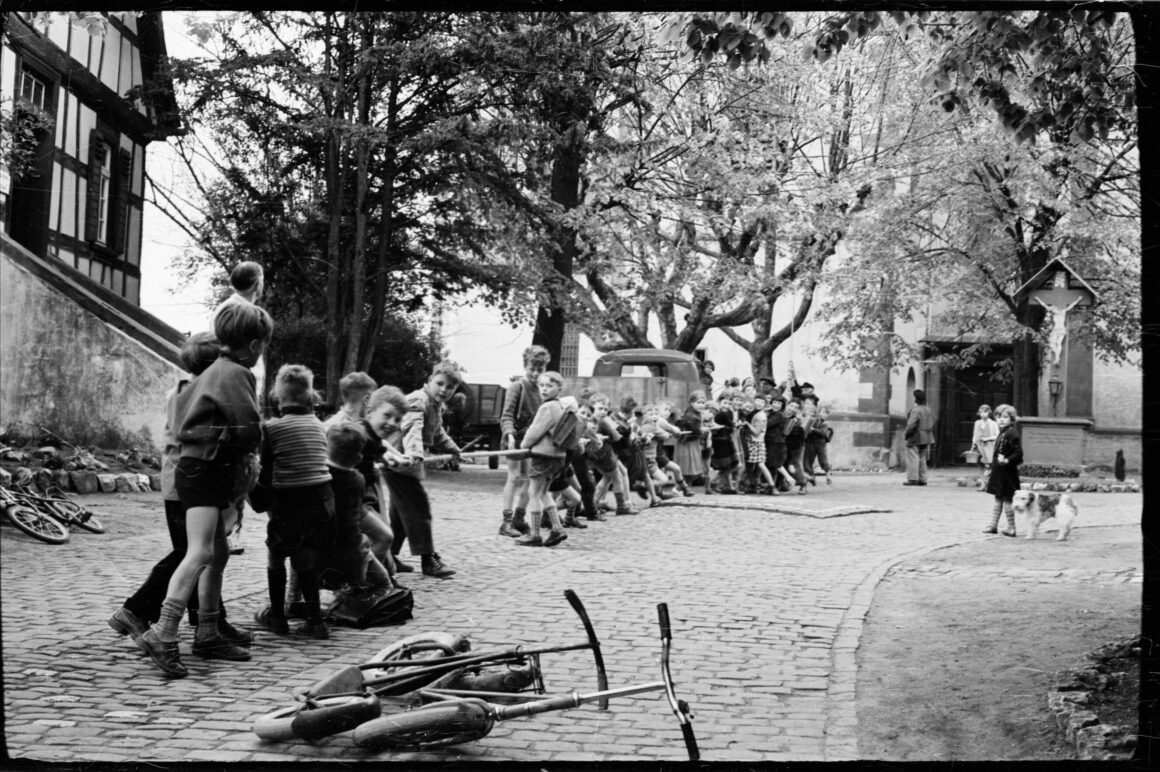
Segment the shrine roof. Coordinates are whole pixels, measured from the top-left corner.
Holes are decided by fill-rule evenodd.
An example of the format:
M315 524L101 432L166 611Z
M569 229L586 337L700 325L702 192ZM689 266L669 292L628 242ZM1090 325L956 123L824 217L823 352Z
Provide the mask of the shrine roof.
M1048 275L1056 270L1061 268L1067 272L1075 282L1092 294L1093 300L1100 301L1099 293L1070 266L1062 258L1058 256L1050 260L1047 264L1016 291L1015 295L1019 296L1030 289L1034 289Z

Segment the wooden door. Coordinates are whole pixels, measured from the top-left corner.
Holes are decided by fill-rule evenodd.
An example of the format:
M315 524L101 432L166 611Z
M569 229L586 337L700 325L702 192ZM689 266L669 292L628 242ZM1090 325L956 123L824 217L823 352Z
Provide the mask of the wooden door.
M1011 384L1002 382L994 378L999 357L988 357L988 361L968 368L957 370L948 368L943 371L942 397L938 412L938 440L937 461L939 466L945 466L966 463L963 453L970 448L978 409L981 404L991 405L992 411L997 405L1011 402L1012 394Z

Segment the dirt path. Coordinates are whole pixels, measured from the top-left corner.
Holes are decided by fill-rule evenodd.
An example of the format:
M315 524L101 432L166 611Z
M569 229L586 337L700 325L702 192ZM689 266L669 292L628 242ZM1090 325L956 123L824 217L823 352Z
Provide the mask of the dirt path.
M1056 729L1045 700L1055 671L1074 664L1087 652L1108 641L1140 630L1140 534L1138 525L1078 528L1069 542L1029 541L997 537L934 552L896 566L878 587L859 649L857 691L860 758L899 760L1017 760L1074 758L1074 753Z

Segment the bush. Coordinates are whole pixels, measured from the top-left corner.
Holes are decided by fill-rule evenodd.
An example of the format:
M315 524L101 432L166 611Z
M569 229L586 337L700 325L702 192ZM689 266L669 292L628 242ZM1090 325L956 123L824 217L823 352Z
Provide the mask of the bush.
M1077 467L1066 468L1054 465L1029 464L1025 464L1020 466L1018 470L1020 477L1037 478L1075 478L1079 477L1081 473L1081 469Z

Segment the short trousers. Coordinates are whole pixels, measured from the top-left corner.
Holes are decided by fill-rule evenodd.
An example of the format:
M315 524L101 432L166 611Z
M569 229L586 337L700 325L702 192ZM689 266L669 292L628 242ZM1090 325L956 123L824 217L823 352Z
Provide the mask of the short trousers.
M530 466L529 477L532 479L543 478L550 481L557 477L563 469L566 464L566 457L553 457L532 455L530 458Z
M655 457L651 458L646 457L645 462L646 470L649 475L655 475L659 470L659 466Z
M570 487L572 478L572 470L567 463L561 470L552 480L548 488L549 492L557 492L562 491Z
M196 507L216 507L224 510L230 505L236 465L233 460L220 458L209 460L192 457L181 457L177 463L175 473L175 486L181 503L187 510Z

